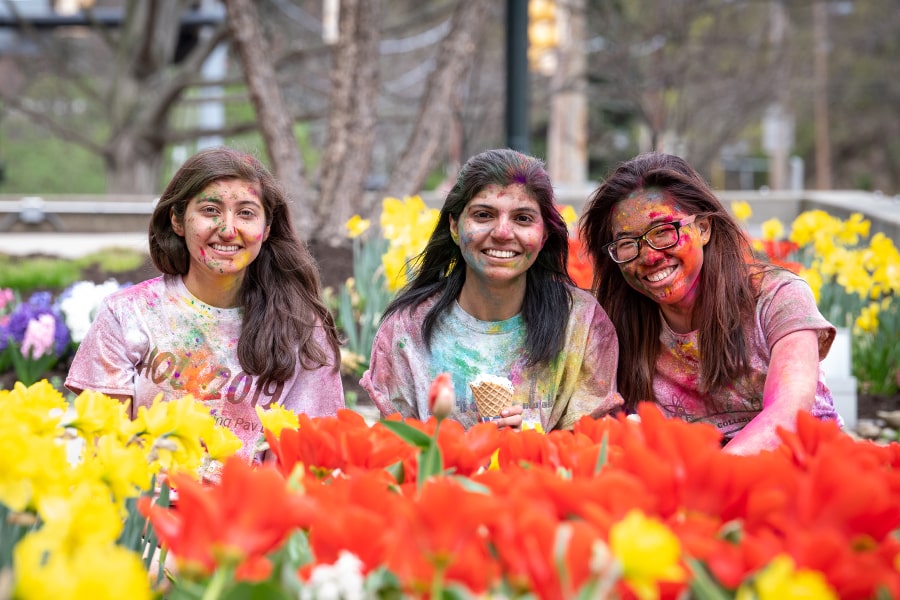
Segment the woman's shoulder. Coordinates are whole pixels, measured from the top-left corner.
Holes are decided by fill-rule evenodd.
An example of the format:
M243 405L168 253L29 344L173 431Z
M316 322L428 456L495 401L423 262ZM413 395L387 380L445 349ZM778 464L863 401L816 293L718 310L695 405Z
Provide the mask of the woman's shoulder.
M756 283L755 286L760 296L771 295L786 286L799 286L807 288L809 284L801 276L785 268L776 266L765 265L756 268L753 272L753 276Z
M571 302L572 312L584 311L585 310L593 310L600 307L600 306L595 296L590 292L581 288L567 285L567 290L572 301Z
M126 286L110 294L104 299L104 303L112 310L116 312L126 311L130 312L153 304L153 299L163 296L175 282L167 283L168 277L162 275L157 277Z

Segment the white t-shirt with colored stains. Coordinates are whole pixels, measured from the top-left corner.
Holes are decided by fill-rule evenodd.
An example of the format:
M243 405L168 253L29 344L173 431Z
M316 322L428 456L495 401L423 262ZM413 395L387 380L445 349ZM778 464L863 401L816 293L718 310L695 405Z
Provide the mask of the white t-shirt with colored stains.
M514 388L513 401L523 405L523 422L526 426L538 424L545 430L569 428L584 415L603 416L623 403L616 387L618 348L616 332L606 313L591 295L577 288L569 288L573 298L563 349L549 365L528 367L524 353L525 325L521 315L502 321L481 321L469 315L456 302L436 320L430 351L421 333L424 316L437 299L433 296L414 309L395 312L381 324L373 344L370 365L360 382L384 416L398 411L406 417L429 418L428 393L431 382L439 373L446 372L451 375L457 399L450 417L468 427L477 422L477 413L470 385L481 373L509 378Z
M814 330L818 337L820 362L827 355L835 336L835 328L819 312L811 289L802 278L786 270L775 270L764 273L754 320L744 326L751 372L712 394L701 394L698 390L702 353L698 346L698 331L681 334L673 332L661 315L660 353L657 359L653 385L656 404L669 416L692 422L704 422L714 425L728 440L762 411L764 387L773 345L784 336L799 330ZM832 395L825 382L825 377L820 365L812 415L821 419L842 421L836 411Z
M266 408L273 404L314 417L332 415L345 406L340 373L329 366L308 370L298 364L290 380L259 386L256 377L243 371L237 357L237 344L241 332L242 308L222 309L205 304L189 293L180 276L161 276L124 289L106 298L75 356L65 383L75 394L87 389L107 394L133 396L132 417L137 414L137 407L150 405L159 393L166 402L188 395L208 404L217 422L235 432L244 444L239 454L249 459L263 431L254 407ZM313 337L325 350L329 348L324 330L319 327Z

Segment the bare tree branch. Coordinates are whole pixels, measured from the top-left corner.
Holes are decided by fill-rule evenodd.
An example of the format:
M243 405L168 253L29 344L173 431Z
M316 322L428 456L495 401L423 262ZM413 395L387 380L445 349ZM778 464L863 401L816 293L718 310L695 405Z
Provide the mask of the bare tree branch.
M449 32L440 47L437 63L429 78L425 94L421 101L414 132L392 173L387 190L390 195L399 196L409 195L420 191L432 165L437 148L449 129L456 90L471 64L485 20L490 0L468 0L457 5Z
M303 161L293 131L293 123L281 93L253 0L226 0L228 21L233 43L242 63L252 102L257 114L257 120L272 162L274 172L291 195L297 198L300 209L293 212L301 235L306 236L312 231L313 224L309 217L310 211L304 209L306 204L307 186L303 171Z

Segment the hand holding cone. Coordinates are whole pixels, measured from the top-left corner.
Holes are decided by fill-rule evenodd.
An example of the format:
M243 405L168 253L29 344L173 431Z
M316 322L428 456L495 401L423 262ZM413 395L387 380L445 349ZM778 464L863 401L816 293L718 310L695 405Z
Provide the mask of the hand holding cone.
M475 380L469 384L479 415L479 421L492 421L500 418L501 409L511 406L514 389L509 379L481 373Z

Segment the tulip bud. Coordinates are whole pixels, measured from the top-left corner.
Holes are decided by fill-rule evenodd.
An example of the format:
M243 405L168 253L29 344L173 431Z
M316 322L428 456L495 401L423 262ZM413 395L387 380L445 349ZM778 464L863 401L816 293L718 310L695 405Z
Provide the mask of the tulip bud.
M433 381L430 387L429 394L429 411L439 420L446 418L452 411L455 398L455 392L450 374L445 372L438 375Z

